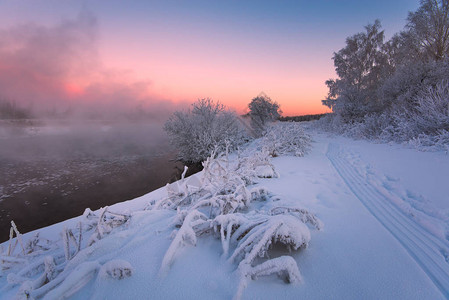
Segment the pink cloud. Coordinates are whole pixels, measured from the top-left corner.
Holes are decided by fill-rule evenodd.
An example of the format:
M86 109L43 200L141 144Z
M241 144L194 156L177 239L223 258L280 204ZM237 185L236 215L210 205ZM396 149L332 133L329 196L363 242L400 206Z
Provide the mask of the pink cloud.
M109 69L103 65L97 50L98 33L99 29L96 17L88 12L82 11L74 20L65 20L52 27L35 24L25 24L6 29L0 29L0 98L15 102L40 114L50 112L68 112L74 116L103 117L115 117L119 115L139 114L148 117L166 118L174 109L172 102L154 95L151 90L151 80L136 80L130 72Z

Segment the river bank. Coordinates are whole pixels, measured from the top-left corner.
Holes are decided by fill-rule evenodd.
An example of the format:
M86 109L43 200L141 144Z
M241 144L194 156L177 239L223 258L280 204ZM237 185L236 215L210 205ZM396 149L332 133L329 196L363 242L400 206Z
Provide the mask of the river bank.
M11 219L15 222L22 233L53 224L82 214L85 208L95 209L141 196L178 178L183 165L175 161L176 153L170 149L168 141L161 124L131 123L112 124L104 122L90 122L90 123L38 125L34 122L26 126L21 125L15 130L8 129L11 134L2 136L0 143L0 229L0 242L8 239Z

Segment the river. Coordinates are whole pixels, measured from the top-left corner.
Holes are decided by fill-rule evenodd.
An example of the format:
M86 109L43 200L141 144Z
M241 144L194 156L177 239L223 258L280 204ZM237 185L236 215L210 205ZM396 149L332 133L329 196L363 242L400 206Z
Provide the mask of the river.
M162 124L147 122L127 122L95 121L77 122L55 121L38 122L34 121L26 124L1 124L0 137L0 242L8 239L11 220L15 222L22 233L50 225L81 214L88 206L92 210L143 195L178 178L181 165L175 161L176 153L169 146L168 138L162 128Z

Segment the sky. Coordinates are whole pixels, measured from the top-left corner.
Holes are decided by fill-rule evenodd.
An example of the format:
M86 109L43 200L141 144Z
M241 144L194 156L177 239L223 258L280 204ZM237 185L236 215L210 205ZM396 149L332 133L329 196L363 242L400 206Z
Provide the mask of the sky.
M74 109L92 112L101 107L102 111L118 112L128 110L149 112L152 117L157 118L189 104L200 98L211 98L222 103L240 113L245 113L252 98L263 92L279 103L285 116L321 113L328 111L320 102L328 94L324 81L336 77L331 56L344 46L347 37L364 30L364 26L379 18L388 38L404 27L408 12L418 9L419 0L371 1L366 0L266 1L120 1L0 0L0 97L26 105L35 110Z

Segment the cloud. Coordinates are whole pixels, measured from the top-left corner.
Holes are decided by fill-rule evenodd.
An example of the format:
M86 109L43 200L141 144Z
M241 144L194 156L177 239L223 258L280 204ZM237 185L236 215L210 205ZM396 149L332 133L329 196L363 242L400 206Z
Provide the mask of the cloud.
M138 115L157 118L166 118L174 109L174 104L170 101L156 96L151 93L151 80L137 80L128 72L108 68L102 64L97 48L97 43L99 35L99 27L97 18L91 13L87 11L81 11L75 19L62 21L54 26L45 26L32 23L20 25L5 29L0 29L0 98L12 101L39 114L62 114L79 117L100 118L110 118L119 115Z

